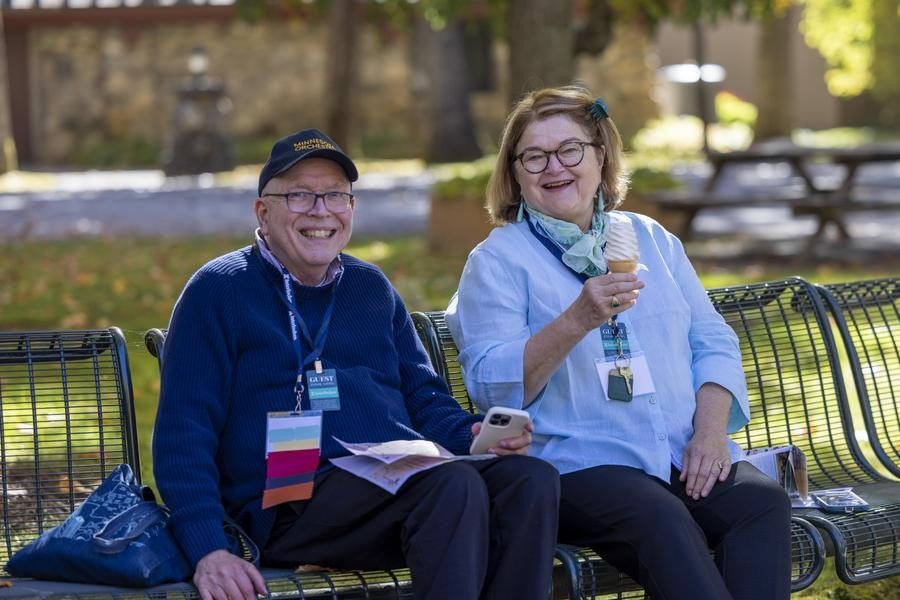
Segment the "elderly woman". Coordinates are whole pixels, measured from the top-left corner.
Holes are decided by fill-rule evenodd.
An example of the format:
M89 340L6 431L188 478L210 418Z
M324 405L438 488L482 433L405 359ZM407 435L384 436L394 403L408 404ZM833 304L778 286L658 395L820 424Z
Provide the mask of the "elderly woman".
M788 599L790 592L790 504L785 490L742 459L742 450L726 436L746 425L750 414L736 335L712 307L678 239L650 218L618 210L627 184L620 136L602 99L595 100L585 87L574 85L531 92L516 105L507 120L497 161L487 192L487 206L498 227L472 251L447 314L469 393L483 411L492 405L527 409L535 422L531 453L551 462L561 472L560 541L594 548L604 558L639 581L656 599ZM632 247L620 260L640 258L636 273L610 269L603 251Z

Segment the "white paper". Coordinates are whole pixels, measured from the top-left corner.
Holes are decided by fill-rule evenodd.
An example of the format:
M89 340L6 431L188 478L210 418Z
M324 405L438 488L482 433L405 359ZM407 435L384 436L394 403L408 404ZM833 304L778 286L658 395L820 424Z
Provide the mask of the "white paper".
M346 449L355 455L372 457L385 463L391 463L409 456L437 457L442 458L454 458L453 454L436 443L425 440L396 440L379 443L353 443L345 442L335 437L334 439Z
M784 466L789 468L794 480L794 489L788 490L793 508L808 508L817 506L811 497L803 498L797 490L801 489L806 490L807 486L805 468L802 473L797 471L793 466L793 458L792 454L795 450L795 446L789 445L783 446L748 450L744 458L760 470L764 474L783 485L783 473L779 473L779 455L788 454L786 461L792 464ZM800 463L805 466L805 459Z
M493 454L466 456L456 456L438 444L424 440L397 440L380 443L347 443L335 437L334 439L354 455L334 458L330 461L336 466L381 487L390 493L395 494L409 478L418 473L455 460L480 460L496 458Z

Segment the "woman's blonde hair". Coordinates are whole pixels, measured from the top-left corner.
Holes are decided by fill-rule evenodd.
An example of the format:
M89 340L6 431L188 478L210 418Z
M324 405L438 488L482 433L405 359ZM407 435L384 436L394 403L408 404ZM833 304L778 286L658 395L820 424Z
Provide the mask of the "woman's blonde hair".
M621 137L613 121L608 117L597 118L597 100L583 84L577 83L569 85L533 91L524 96L515 106L507 118L495 166L488 183L486 193L486 207L494 223L504 224L515 220L521 199L521 189L513 174L515 149L527 127L533 122L555 115L566 115L585 129L592 138L592 142L604 147L604 158L601 174L601 187L604 199L604 210L611 211L622 203L628 183L628 177L624 165Z

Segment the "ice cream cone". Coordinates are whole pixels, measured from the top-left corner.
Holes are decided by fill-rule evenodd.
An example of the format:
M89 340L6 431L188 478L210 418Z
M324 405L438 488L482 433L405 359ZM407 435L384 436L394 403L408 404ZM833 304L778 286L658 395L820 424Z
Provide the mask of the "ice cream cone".
M629 260L607 260L607 264L610 272L617 273L632 273L636 272L638 264L638 259L635 259Z
M604 253L609 271L615 273L633 273L637 272L640 251L635 231L629 218L614 211L610 216L610 226Z

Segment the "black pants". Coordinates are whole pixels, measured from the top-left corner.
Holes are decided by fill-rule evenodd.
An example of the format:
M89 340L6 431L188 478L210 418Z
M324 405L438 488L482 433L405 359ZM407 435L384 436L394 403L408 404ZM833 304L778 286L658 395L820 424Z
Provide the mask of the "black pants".
M336 468L317 478L312 499L281 505L263 557L267 564L292 567L302 563L345 569L380 569L410 567L415 598L434 600L474 600L478 598L502 600L545 599L549 590L557 529L559 477L553 466L532 457L513 456L481 461L456 461L415 475L394 495L360 478Z
M785 490L750 464L742 461L734 465L726 481L716 483L708 497L695 501L684 494L684 484L678 480L679 472L673 468L669 485L634 468L617 466L600 466L561 476L560 541L590 547L612 564L640 582L655 600L787 600L790 595L791 549L790 534L790 503Z

